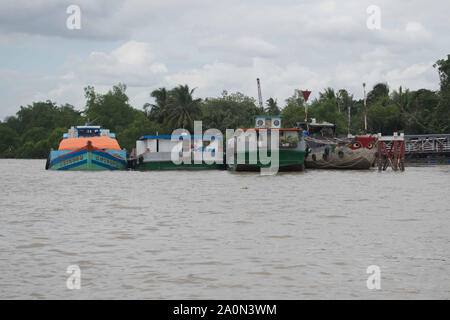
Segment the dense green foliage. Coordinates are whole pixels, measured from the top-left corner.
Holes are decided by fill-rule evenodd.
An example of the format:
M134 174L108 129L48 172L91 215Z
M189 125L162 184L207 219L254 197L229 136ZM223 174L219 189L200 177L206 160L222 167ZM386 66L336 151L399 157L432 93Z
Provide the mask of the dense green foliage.
M186 85L180 85L172 89L160 88L151 92L149 98L154 99L154 104L146 103L140 111L130 105L125 84L118 84L105 94L100 94L91 86L85 87L86 106L83 111L78 111L70 104L58 106L52 101L34 102L26 107L22 106L15 116L7 117L0 125L0 157L13 158L46 158L51 148L57 149L63 134L73 125L83 125L89 120L116 133L119 144L130 152L135 145L136 139L145 134L170 134L174 129L185 128L193 132L193 120L203 120L203 129L216 128L225 133L225 129L245 128L254 126L254 115L283 115L283 127L291 127L305 120L305 103L300 90L295 90L292 96L287 98L282 109L276 100L270 97L266 102L265 109L260 108L254 99L238 92L234 93L223 92L221 97L195 98L195 89L191 89ZM438 71L440 79L440 90L434 91L423 89L412 91L401 88L391 91L387 83L377 83L367 94L368 132L390 134L395 131L407 134L440 133L450 133L450 55L445 59L438 60L434 66ZM315 118L317 122L326 121L337 124L337 134L347 134L348 116L349 109L351 116L350 130L354 135L363 133L364 123L363 116L364 104L363 99L355 100L352 95L344 89L336 91L332 88L325 88L315 99L308 103L308 120Z

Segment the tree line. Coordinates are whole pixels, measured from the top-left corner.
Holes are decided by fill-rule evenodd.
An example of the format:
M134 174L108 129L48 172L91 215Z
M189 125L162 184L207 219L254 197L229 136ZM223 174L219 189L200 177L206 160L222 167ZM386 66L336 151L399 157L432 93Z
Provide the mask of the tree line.
M296 89L280 108L279 102L272 98L267 99L262 109L254 99L239 92L231 93L223 91L220 97L195 98L195 90L187 85L180 85L171 89L163 88L156 89L149 94L149 99L153 98L154 103L146 103L140 110L131 106L126 91L126 85L120 83L104 94L98 93L92 85L85 88L86 107L80 112L71 104L58 105L50 100L35 102L27 106L21 106L15 116L8 117L0 123L0 158L46 158L51 148L57 149L63 134L73 125L83 125L89 120L114 132L121 147L131 151L140 136L148 134L170 134L174 129L185 128L193 132L193 120L203 120L203 129L216 128L224 133L227 128L243 128L254 127L254 115L282 115L282 127L292 127L305 119L305 102L300 90ZM434 65L440 77L440 89L436 91L425 89L411 90L400 87L393 90L385 83L378 83L368 92L366 101L369 133L391 134L395 131L407 134L450 133L450 53L446 59L438 60ZM345 89L324 88L317 97L308 103L308 119L314 118L319 122L324 121L336 123L338 134L347 134L348 111L350 111L350 131L354 134L363 134L364 122L363 114L364 104L363 99L355 99L353 95Z

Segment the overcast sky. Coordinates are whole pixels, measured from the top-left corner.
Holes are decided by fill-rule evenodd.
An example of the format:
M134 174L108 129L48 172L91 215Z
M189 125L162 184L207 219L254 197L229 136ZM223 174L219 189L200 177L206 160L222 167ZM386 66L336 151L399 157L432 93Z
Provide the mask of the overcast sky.
M250 0L149 0L145 1L99 0L68 1L60 0L1 0L0 5L0 119L13 114L21 107L34 101L51 99L59 104L69 103L82 110L85 105L83 87L93 85L99 92L106 92L112 85L122 82L128 86L127 92L134 107L141 108L144 103L152 101L148 94L154 89L185 84L195 88L198 97L218 96L224 90L231 92L238 91L257 98L256 77L261 78L263 98L275 97L283 107L285 99L297 88L312 90L312 98L325 87L346 88L358 98L362 96L362 82L366 82L370 89L376 82L387 82L392 89L400 87L438 89L439 79L433 63L450 53L450 0L416 1L375 1L353 0L338 1ZM77 4L81 10L81 29L69 30L66 25L68 5ZM367 28L367 9L371 4L381 8L381 29Z

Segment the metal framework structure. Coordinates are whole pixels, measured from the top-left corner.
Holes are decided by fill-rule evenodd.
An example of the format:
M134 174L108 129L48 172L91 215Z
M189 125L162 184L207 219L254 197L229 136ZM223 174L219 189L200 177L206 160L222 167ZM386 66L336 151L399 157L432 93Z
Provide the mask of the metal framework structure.
M407 154L418 153L450 153L450 134L433 134L431 135L405 135L405 151Z
M378 171L386 170L389 165L395 171L399 170L404 172L405 166L405 141L403 133L400 134L400 137L396 132L391 136L382 136L380 132L378 135L377 146L378 149L377 156Z

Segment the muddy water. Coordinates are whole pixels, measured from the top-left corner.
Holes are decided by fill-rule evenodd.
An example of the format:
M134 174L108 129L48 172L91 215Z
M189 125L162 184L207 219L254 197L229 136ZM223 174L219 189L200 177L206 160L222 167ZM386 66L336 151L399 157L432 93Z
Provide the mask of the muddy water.
M450 166L410 167L403 173L368 171L330 171L310 170L300 173L285 173L270 177L251 173L232 173L225 171L171 172L57 172L44 170L45 161L37 160L0 160L1 167L0 220L0 299L32 298L89 299L99 298L174 299L337 299L450 298L450 235L449 196ZM381 290L368 290L366 268L375 264L381 269ZM69 265L78 265L81 271L81 290L69 290L66 285Z

